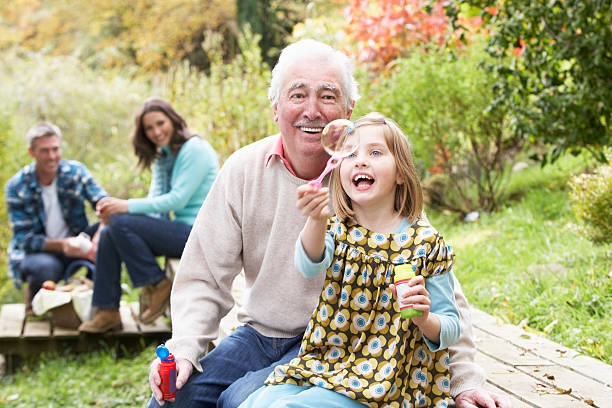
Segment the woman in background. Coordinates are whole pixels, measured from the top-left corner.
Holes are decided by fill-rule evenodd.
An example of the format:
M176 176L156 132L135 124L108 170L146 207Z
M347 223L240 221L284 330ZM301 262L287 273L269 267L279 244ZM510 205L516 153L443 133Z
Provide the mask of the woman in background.
M143 170L152 168L152 180L147 198L122 199L110 197L100 200L96 208L98 215L106 224L100 233L98 247L92 304L96 311L91 321L83 323L78 329L84 332L101 333L122 327L119 311L121 292L121 264L125 264L134 287L144 287L149 297L149 307L141 314L141 321L147 325L161 315L168 304L172 283L157 262L157 256L180 257L198 212L217 174L219 166L216 154L210 144L188 130L185 120L162 98L152 97L144 102L135 118L135 125L131 138L138 164Z

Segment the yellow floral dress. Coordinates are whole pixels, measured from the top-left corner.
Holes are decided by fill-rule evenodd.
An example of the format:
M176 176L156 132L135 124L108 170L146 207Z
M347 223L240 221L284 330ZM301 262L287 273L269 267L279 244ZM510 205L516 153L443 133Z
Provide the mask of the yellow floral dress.
M399 307L389 288L392 282L395 265L408 263L416 266L416 274L426 277L449 272L455 256L437 231L425 220L419 220L402 234L382 234L370 231L351 221L341 222L334 216L327 225L336 243L333 262L327 271L325 283L316 308L307 327L298 357L287 364L278 366L266 381L268 385L288 383L299 385L314 385L333 390L375 408L390 407L446 407L450 399L449 359L448 350L430 351L419 329L411 320L401 318Z

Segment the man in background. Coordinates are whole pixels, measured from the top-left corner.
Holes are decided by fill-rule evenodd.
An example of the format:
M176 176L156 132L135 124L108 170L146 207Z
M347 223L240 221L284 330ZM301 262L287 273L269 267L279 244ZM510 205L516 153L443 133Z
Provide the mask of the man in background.
M106 191L98 184L84 164L77 161L62 161L61 140L62 135L59 128L50 122L39 122L26 133L29 154L34 160L11 177L5 187L5 197L13 236L8 248L10 274L18 289L23 281L29 284L25 289L26 313L31 314L31 300L40 289L44 281L49 280L56 282L63 278L68 264L77 259L94 259L93 249L85 252L75 236L84 231L92 237L97 228L97 224L90 227L85 211L85 200L89 201L93 209L98 201L107 195Z

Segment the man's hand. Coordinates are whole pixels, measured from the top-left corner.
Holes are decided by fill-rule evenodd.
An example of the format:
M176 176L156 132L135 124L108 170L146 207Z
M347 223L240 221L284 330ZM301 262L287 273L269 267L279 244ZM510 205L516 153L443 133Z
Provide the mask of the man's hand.
M83 253L81 249L79 242L76 237L70 237L68 238L64 238L62 242L62 251L67 257L74 258L87 258L88 253Z
M512 406L510 399L508 397L490 392L483 389L473 389L471 390L465 391L459 394L455 399L456 408L511 408Z
M152 363L150 367L149 382L152 393L154 397L161 406L165 404L162 392L160 388L161 383L161 379L158 372L160 361L157 357ZM177 371L176 388L178 392L187 381L193 370L193 365L187 359L181 358L176 358L176 369Z

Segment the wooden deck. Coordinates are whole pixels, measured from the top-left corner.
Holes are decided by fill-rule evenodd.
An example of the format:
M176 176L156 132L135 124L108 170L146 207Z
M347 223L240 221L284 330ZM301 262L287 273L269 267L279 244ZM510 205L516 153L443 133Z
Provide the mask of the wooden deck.
M141 343L162 342L171 337L171 328L166 324L163 316L159 318L151 325L145 325L136 321L134 317L138 315L138 303L127 304L122 302L120 310L123 326L121 331L111 332L101 335L80 333L76 330L71 330L53 326L51 319L25 319L25 304L3 304L0 314L0 354L11 356L23 356L48 351L70 350L75 351L89 351L100 347L117 345L126 348L142 345Z
M527 332L516 326L501 323L497 318L473 308L472 312L475 339L478 350L476 361L487 370L487 388L492 391L510 396L514 408L533 407L552 408L589 407L612 408L612 367L598 360L591 358L539 336Z

